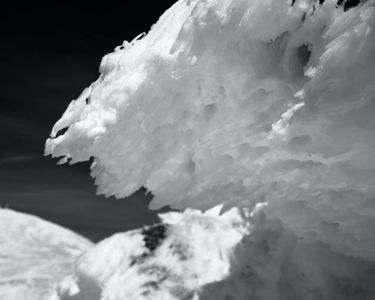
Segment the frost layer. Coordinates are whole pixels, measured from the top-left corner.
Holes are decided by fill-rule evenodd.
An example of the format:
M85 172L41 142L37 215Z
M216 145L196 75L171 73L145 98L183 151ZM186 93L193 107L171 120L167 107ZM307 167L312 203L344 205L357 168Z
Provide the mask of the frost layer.
M330 0L321 5L313 1L296 1L294 5L285 0L190 0L181 0L166 12L146 36L124 44L102 59L99 79L86 89L78 99L72 102L63 116L56 124L46 145L46 153L64 157L62 162L80 162L95 157L91 169L100 193L124 198L145 185L155 196L150 207L155 208L167 205L177 208L191 207L205 209L224 202L224 209L234 206L252 207L258 202L268 202L266 213L269 217L280 219L287 228L306 241L327 243L339 254L375 261L375 190L375 44L374 1L368 1L363 5L345 12ZM67 132L58 136L59 131L65 128Z

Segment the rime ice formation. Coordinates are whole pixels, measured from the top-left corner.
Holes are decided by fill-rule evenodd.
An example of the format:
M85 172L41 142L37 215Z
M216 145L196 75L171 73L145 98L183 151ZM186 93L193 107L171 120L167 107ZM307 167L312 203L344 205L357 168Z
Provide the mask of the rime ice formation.
M252 208L258 202L268 202L267 215L280 219L298 235L311 240L323 240L342 253L375 260L375 234L367 229L375 226L375 105L375 45L374 0L345 12L331 0L320 3L313 1L278 1L227 0L223 1L179 1L165 13L148 34L118 48L102 60L100 77L75 100L56 124L46 145L46 153L64 157L62 161L78 162L93 157L92 174L95 178L99 193L125 198L143 185L155 195L150 207L156 208L167 204L177 209L187 207L206 209L217 204L224 204L224 210L233 206ZM65 128L67 132L57 137L58 132Z
M0 300L51 300L56 299L57 293L56 286L67 276L71 274L74 263L77 257L92 247L92 243L85 239L65 229L35 217L5 209L0 209Z
M180 0L166 12L148 34L127 42L103 58L100 68L101 76L72 103L54 127L46 145L46 154L63 157L61 161L73 163L93 158L91 170L100 194L126 197L143 186L155 195L150 207L155 208L167 205L180 209L188 207L205 210L219 204L224 212L235 206L251 212L255 207L262 206L263 225L254 225L238 244L227 244L233 256L226 277L201 288L191 299L250 299L374 299L375 231L375 0L369 0L346 12L332 0L320 4L316 1L258 0ZM146 246L134 250L132 245L139 245L140 235L130 233L99 244L87 257L93 262L107 253L109 265L93 263L78 269L90 296L92 285L96 296L102 299L121 299L146 282L141 273L147 274L147 266L154 258L138 261L136 266L131 266L128 258L114 266L110 263L132 251L141 256ZM176 278L162 273L166 281L155 283L175 287L183 261L176 265ZM185 286L191 292L197 287L191 281L188 272ZM158 299L137 294L133 299ZM235 289L236 295L227 295L229 289ZM189 228L177 232L184 237ZM102 279L107 269L114 272ZM226 240L228 232L224 230L221 237ZM154 250L160 254L166 245ZM128 282L130 275L137 277Z
M345 12L330 0L321 5L313 1L297 1L291 8L291 1L261 0L192 1L179 1L166 12L146 36L124 44L102 59L99 79L86 89L79 98L71 103L63 116L56 124L46 145L46 153L64 157L63 161L77 162L94 158L92 173L101 194L125 197L144 186L154 193L153 208L170 205L176 208L192 207L205 209L224 202L226 206L251 206L259 201L280 202L300 200L320 211L319 205L335 207L338 200L340 212L354 205L360 211L374 194L375 131L374 84L375 52L374 12L373 1ZM59 131L65 128L67 132L58 136Z

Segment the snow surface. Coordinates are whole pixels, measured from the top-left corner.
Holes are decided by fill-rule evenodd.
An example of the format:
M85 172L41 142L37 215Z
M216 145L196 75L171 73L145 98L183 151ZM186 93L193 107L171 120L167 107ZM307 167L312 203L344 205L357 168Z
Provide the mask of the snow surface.
M225 278L230 272L230 255L234 248L248 231L248 225L241 217L238 211L234 209L219 217L219 210L216 208L203 214L199 211L187 210L183 214L176 212L167 213L160 216L164 223L141 229L115 235L103 241L80 258L76 265L75 279L67 286L68 290L75 290L80 292L63 295L61 299L101 299L105 300L124 299L198 299L199 288L205 285Z
M124 299L135 300L157 299L170 300L186 299L225 300L231 299L242 300L255 299L259 300L324 299L331 300L374 299L375 293L374 277L375 273L375 266L363 261L335 253L324 243L309 244L299 241L276 220L266 220L261 204L247 218L239 210L233 209L219 216L221 207L212 208L203 214L199 211L187 209L184 213L173 212L160 215L163 223L147 228L114 235L100 243L81 257L76 264L75 273L63 283L65 288L60 288L63 300L120 300Z
M78 256L92 247L92 243L84 238L70 231L36 217L6 209L0 209L0 300L50 300L55 299L57 291L56 288L63 278L72 272L73 265Z
M91 171L100 193L124 198L143 186L155 195L150 208L168 205L180 209L188 207L204 210L214 207L215 216L203 215L193 210L167 214L161 226L117 235L100 243L77 261L74 272L61 285L64 299L375 299L375 41L375 0L370 0L347 11L328 0L321 4L317 1L258 0L180 0L164 14L148 34L127 42L102 59L100 77L72 103L54 127L46 145L46 154L63 157L61 162L75 163L93 158ZM181 240L187 253L193 253L186 261L174 251Z

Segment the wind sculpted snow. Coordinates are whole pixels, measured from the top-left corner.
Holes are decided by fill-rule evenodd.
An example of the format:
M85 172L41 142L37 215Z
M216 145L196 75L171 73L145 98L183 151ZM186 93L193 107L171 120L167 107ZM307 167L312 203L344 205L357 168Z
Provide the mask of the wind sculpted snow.
M375 98L375 2L370 0L346 11L334 1L240 0L180 0L164 14L147 35L140 35L130 43L126 42L102 59L100 77L72 103L54 127L46 145L46 154L63 157L61 162L75 163L93 158L91 172L101 194L125 197L144 186L155 195L150 208L166 206L181 209L188 207L204 210L219 205L214 224L226 224L226 214L220 217L219 212L236 210L248 232L236 235L233 223L221 231L211 225L212 218L204 214L179 228L178 221L114 237L101 243L78 260L73 276L66 285L77 288L64 295L73 299L223 299L338 299L373 299L375 295L373 280L375 255ZM164 250L172 240L171 235L189 237L191 249L198 249L187 265L180 259L171 270L167 259L172 250ZM199 237L203 237L216 255L206 262L214 268L224 266L220 272L200 269L206 253ZM175 214L179 220L189 219L191 211ZM208 243L212 233L219 238L212 244ZM194 237L194 228L201 234ZM149 264L159 266L149 270ZM181 275L185 266L189 272Z
M46 154L65 157L61 161L75 163L93 157L91 171L100 193L124 198L143 186L155 195L150 208L168 205L174 208L189 207L203 210L222 203L225 210L234 206L252 209L256 203L268 203L266 215L280 219L299 236L311 241L324 241L341 253L373 260L375 256L374 220L375 176L375 110L374 105L375 73L375 43L374 0L345 11L334 2L296 1L260 1L223 1L179 1L165 13L147 35L138 37L130 43L126 42L102 60L100 77L72 103L54 127L46 145ZM66 133L58 135L66 127Z
M224 203L225 207L253 205L258 202L280 202L300 200L311 204L318 200L332 207L337 197L344 203L366 204L374 193L374 92L375 46L373 1L347 11L337 7L334 1L326 1L321 5L312 1L296 1L292 8L290 1L261 1L179 1L165 13L146 36L140 36L130 43L126 42L102 59L100 78L86 89L79 98L71 103L63 116L56 124L46 145L46 154L65 157L61 161L75 163L93 157L92 173L101 194L125 197L144 186L156 195L150 207L155 208L163 206L205 208ZM356 202L349 200L351 193L358 193ZM66 127L66 133L59 134Z

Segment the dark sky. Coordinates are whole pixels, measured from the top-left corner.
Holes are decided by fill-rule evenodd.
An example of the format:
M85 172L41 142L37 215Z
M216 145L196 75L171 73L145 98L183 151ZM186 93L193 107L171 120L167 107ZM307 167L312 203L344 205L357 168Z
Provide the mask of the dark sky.
M1 18L0 77L1 86L0 135L0 205L37 215L70 228L96 241L113 233L138 227L145 223L152 223L156 221L155 213L148 211L147 206L151 196L144 196L144 190L127 199L106 199L95 195L95 187L89 175L88 164L65 166L56 165L56 160L43 156L44 143L53 125L58 119L72 99L77 98L82 90L98 77L98 70L101 57L126 40L130 41L141 32L148 31L162 13L175 2L174 1L122 1L121 6L113 3L85 6L79 6L71 4L56 4L47 6L25 5L18 2L7 8L2 8Z

